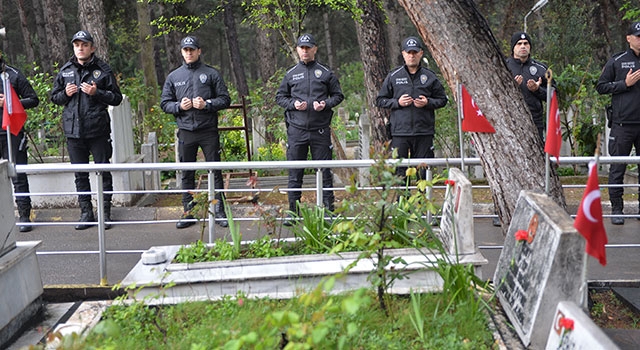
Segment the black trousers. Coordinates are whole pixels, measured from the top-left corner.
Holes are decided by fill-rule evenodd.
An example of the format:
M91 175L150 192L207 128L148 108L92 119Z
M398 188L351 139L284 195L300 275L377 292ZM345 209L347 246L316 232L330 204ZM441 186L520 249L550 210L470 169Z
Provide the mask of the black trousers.
M217 129L211 129L191 131L180 129L178 132L178 139L179 145L178 150L180 162L197 162L197 157L198 149L201 148L206 161L220 161L220 141ZM182 171L181 186L182 189L195 189L195 170ZM191 210L193 206L193 196L189 193L183 193L182 200L183 208L185 212ZM219 169L214 172L214 189L223 189L223 184L222 173ZM222 200L222 195L216 195L217 200Z
M391 143L392 148L397 150L397 157L406 159L413 158L434 158L433 141L434 135L422 135L420 136L393 136ZM406 182L406 167L398 167L395 174ZM420 179L426 179L426 169L422 168L419 172Z
M333 148L331 140L331 129L327 128L311 131L302 130L294 127L287 128L287 160L307 160L310 151L312 160L331 160L333 157ZM289 169L288 188L301 188L303 183L304 169ZM325 190L323 193L323 203L325 207L330 210L334 210L334 194L332 190ZM323 188L333 188L333 176L330 168L322 168L323 180ZM288 197L290 210L295 210L295 203L301 199L301 191L288 191Z
M12 153L15 163L23 165L28 163L28 153L27 155L28 144L27 135L22 130L17 136L10 134L10 139L12 147ZM23 173L19 173L16 177L12 178L12 181L15 193L28 193L30 192L27 174ZM31 198L28 196L21 196L14 198L19 211L31 209ZM2 158L8 160L9 158L9 150L7 146L7 131L0 133L0 149Z
M625 125L613 124L611 130L609 137L609 154L612 156L629 156L633 146L636 150L636 154L640 153L640 125L629 124ZM623 184L624 177L627 164L620 163L610 164L609 179L609 184ZM609 195L610 199L621 198L624 193L624 188L620 187L609 188Z
M88 164L91 155L95 164L105 164L109 163L112 156L112 147L110 135L91 138L67 138L67 145L70 159L72 164ZM91 189L89 177L89 173L85 172L75 172L75 180L76 190L79 192L90 192ZM103 172L103 191L113 191L112 173L108 172ZM87 194L80 194L78 197L79 202L91 202L91 195ZM112 198L112 194L104 193L104 200L110 202Z

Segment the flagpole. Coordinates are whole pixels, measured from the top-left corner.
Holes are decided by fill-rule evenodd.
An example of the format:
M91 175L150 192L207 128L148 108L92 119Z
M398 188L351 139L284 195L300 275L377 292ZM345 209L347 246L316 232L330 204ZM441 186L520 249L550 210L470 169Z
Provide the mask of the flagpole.
M5 99L3 108L7 108L7 114L10 118L13 111L12 106L10 84L10 80L8 74L6 71L6 66L4 62L2 64L2 73L3 87ZM9 161L8 168L8 173L9 177L16 177L17 173L15 167L13 152L12 148L10 124L8 122L6 132L7 139L8 161Z
M548 137L550 129L550 121L549 119L550 115L550 111L551 97L553 92L552 83L552 77L553 75L551 69L547 69L545 76L547 80L547 85L546 108L546 122L547 128L546 133L546 137ZM550 155L545 152L545 193L550 196ZM545 143L543 140L543 145Z
M457 105L458 113L458 126L459 138L460 148L461 170L465 173L464 150L464 141L462 129L462 93L461 91L462 87L460 83L456 80Z

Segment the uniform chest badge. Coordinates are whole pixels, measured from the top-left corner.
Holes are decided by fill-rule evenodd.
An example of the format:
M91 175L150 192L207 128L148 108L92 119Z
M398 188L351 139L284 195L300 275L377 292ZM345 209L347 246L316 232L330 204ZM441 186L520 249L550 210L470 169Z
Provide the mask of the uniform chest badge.
M420 76L420 80L421 84L425 84L426 83L428 79L427 75L424 74Z
M103 73L99 70L94 70L92 73L92 75L94 79L98 79L101 75Z
M199 77L200 82L203 84L205 84L207 81L207 75L205 74L200 74Z
M320 69L316 69L314 72L314 74L316 78L320 78L322 75L322 71Z
M530 66L529 69L529 73L534 76L536 75L537 71L537 67L533 66Z

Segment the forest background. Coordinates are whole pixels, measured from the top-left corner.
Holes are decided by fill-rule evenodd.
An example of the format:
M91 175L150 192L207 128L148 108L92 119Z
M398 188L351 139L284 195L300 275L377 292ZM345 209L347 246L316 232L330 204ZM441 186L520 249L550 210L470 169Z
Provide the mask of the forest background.
M251 106L249 117L262 117L267 126L264 136L268 143L252 158L260 160L285 159L282 145L285 135L280 125L283 120L282 109L275 105L274 96L286 68L295 64L295 38L303 33L313 33L319 45L317 59L333 68L341 82L346 98L342 105L352 122L373 107L368 101L366 89L373 89L363 75L372 63L383 73L402 63L400 43L404 37L418 33L405 11L396 1L341 1L337 0L289 1L254 0L198 1L30 0L1 0L0 5L0 24L6 28L6 38L1 41L2 54L7 63L22 70L31 81L41 98L41 105L30 112L27 127L33 146L31 157L40 162L45 155L64 155L63 136L60 129L60 107L50 103L48 94L58 68L72 56L71 35L81 29L89 30L96 40L97 55L107 60L118 77L121 88L130 99L135 112L134 127L137 150L151 130L157 132L161 144L169 145L173 142L174 118L162 113L158 106L158 96L166 75L181 64L179 40L188 33L198 36L202 45L203 61L218 68L229 86L233 103L240 103L245 95ZM532 0L487 0L474 2L506 56L510 55L510 36L525 27L533 39L532 56L552 68L559 89L564 138L569 141L572 155L593 155L597 135L604 127L604 108L609 97L596 95L595 83L605 62L615 53L628 49L624 34L631 21L640 20L640 8L635 0L552 1L524 18L537 2ZM438 113L436 147L445 155L459 155L456 120L457 110L452 90L449 86L450 105ZM372 7L378 7L383 15L379 20L379 41L386 49L364 52L359 22ZM229 133L223 142L225 160L247 159L241 135ZM224 123L235 124L243 122L236 112L227 113ZM425 64L434 71L440 72L430 54L426 51ZM340 130L345 125L333 125ZM373 135L381 142L381 135Z

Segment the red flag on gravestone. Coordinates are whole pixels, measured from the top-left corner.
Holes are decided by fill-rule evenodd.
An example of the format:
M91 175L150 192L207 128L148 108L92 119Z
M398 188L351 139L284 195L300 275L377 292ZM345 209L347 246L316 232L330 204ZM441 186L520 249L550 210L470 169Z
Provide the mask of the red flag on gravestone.
M475 103L473 99L469 94L463 84L461 87L461 95L463 116L462 125L462 131L469 132L476 132L495 133L495 130Z
M574 222L574 226L582 235L586 241L586 252L590 255L599 260L600 264L606 266L606 255L605 246L608 242L606 231L604 227L602 214L601 193L599 187L597 169L595 162L591 161L589 165L589 176L586 188Z
M7 126L10 126L10 132L15 136L17 136L21 130L26 120L27 115L16 92L8 81L4 84L5 88L5 102L3 108L2 128L7 131Z
M557 94L555 90L553 90L549 109L548 124L547 133L544 151L548 154L555 156L557 160L557 163L559 163L560 150L562 141L562 133L561 126L559 118L560 118L558 105Z

